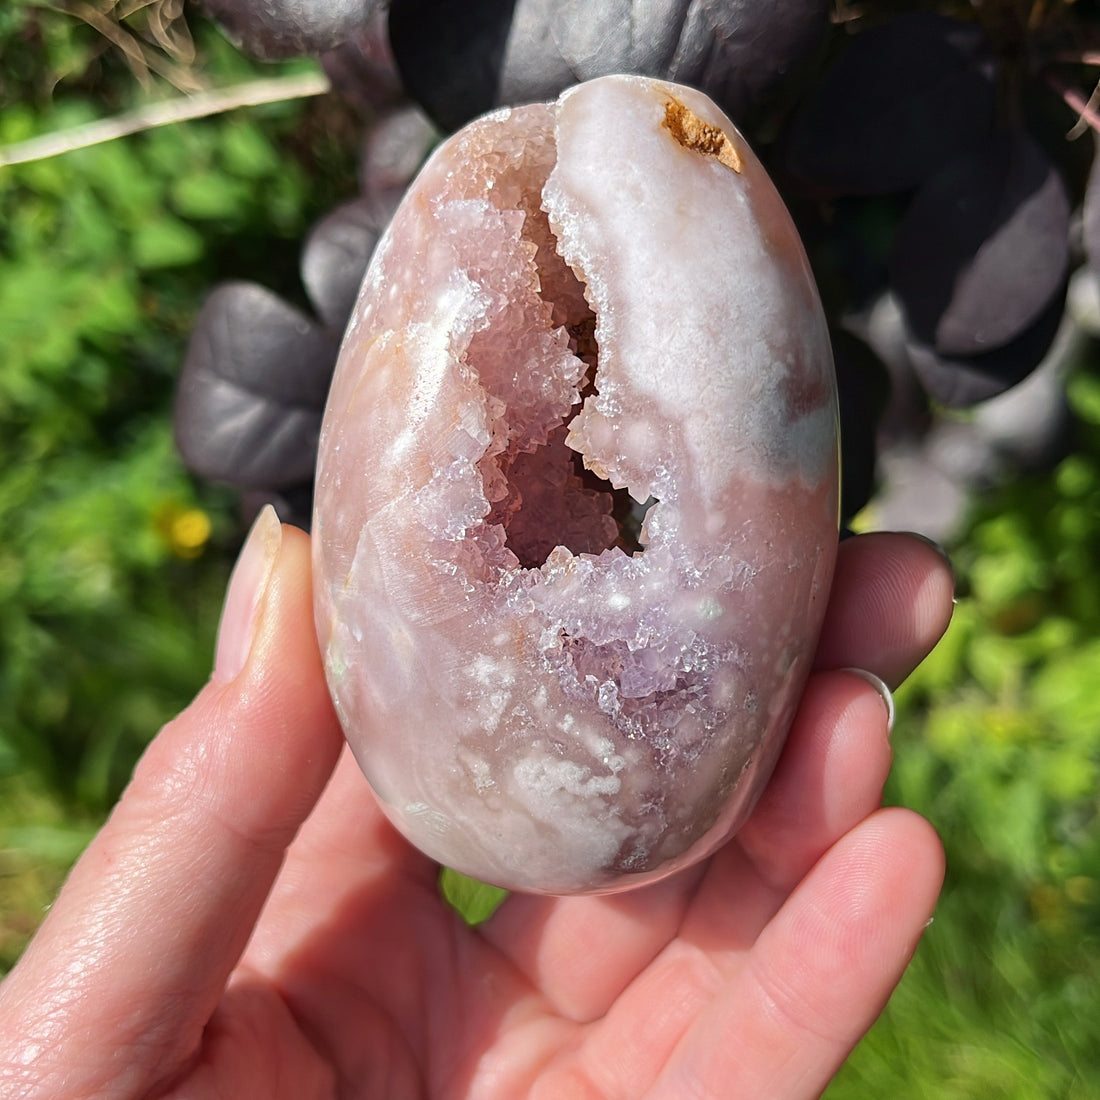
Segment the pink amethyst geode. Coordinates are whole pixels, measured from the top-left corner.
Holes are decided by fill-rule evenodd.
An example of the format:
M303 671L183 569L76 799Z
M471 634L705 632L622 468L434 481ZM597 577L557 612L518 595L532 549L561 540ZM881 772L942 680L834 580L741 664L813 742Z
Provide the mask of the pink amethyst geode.
M316 620L328 681L347 739L389 818L408 839L436 860L489 883L546 893L608 892L651 881L708 855L742 824L776 760L809 669L828 595L837 539L838 471L835 388L826 325L800 242L777 193L736 129L706 97L692 90L637 77L609 77L578 86L555 102L499 111L471 124L437 150L405 198L373 259L340 355L321 436L314 525Z

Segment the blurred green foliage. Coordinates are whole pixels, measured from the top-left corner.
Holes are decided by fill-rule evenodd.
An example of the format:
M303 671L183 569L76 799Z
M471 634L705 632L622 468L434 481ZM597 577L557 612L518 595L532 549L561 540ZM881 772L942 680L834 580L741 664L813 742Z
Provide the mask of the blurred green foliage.
M507 891L501 888L480 882L445 866L440 872L439 884L442 895L453 908L471 925L476 925L488 920L508 895Z
M334 136L342 124L313 103L277 104L159 130L37 162L0 168L0 920L0 968L11 964L92 826L116 799L144 743L185 702L209 673L219 603L240 533L231 494L195 484L183 469L171 439L171 400L192 320L207 291L221 278L257 278L293 300L304 300L296 272L301 238L313 219L354 188L353 152ZM53 8L24 2L0 11L0 146L133 107L143 96L128 60L92 28ZM270 72L240 57L212 27L196 22L195 77L219 86Z
M947 849L948 876L940 906L906 977L884 1015L828 1093L830 1100L888 1095L904 1100L1022 1100L1100 1097L1100 530L1100 375L1095 360L1071 379L1070 398L1080 423L1075 448L1052 473L1007 485L981 502L953 553L961 597L946 638L900 691L894 767L887 798L925 813L938 828Z

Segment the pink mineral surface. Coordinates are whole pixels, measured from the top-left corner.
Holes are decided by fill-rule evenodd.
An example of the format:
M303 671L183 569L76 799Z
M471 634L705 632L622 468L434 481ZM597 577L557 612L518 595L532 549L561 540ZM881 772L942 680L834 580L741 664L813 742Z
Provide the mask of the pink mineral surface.
M802 247L776 191L732 124L698 92L642 78L610 76L567 91L558 102L500 111L471 124L439 148L409 191L374 257L342 349L321 435L314 526L316 619L329 685L349 743L390 820L436 861L508 888L551 893L610 892L660 878L710 853L740 826L772 769L807 675L828 594L837 540L838 472L835 391L827 331Z

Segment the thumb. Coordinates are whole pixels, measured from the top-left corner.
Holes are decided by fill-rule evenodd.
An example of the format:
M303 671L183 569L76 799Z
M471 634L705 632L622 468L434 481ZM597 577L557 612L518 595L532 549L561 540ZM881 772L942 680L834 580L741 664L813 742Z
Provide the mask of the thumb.
M132 1094L178 1071L198 1050L202 1031L253 928L291 839L319 796L336 762L342 739L325 687L312 621L308 536L292 527L282 527L269 507L256 522L233 573L222 621L214 675L188 708L164 728L147 750L111 818L78 863L34 942L0 989L0 1095L51 1095Z

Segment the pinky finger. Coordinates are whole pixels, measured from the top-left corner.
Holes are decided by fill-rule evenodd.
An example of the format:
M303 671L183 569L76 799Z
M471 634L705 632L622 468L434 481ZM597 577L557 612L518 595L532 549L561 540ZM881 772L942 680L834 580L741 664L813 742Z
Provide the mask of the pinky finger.
M929 823L904 809L887 809L874 814L840 840L808 874L751 949L744 966L682 1039L647 1098L738 1096L747 1100L783 1097L787 1100L817 1097L881 1011L905 969L932 914L943 879L943 850Z

